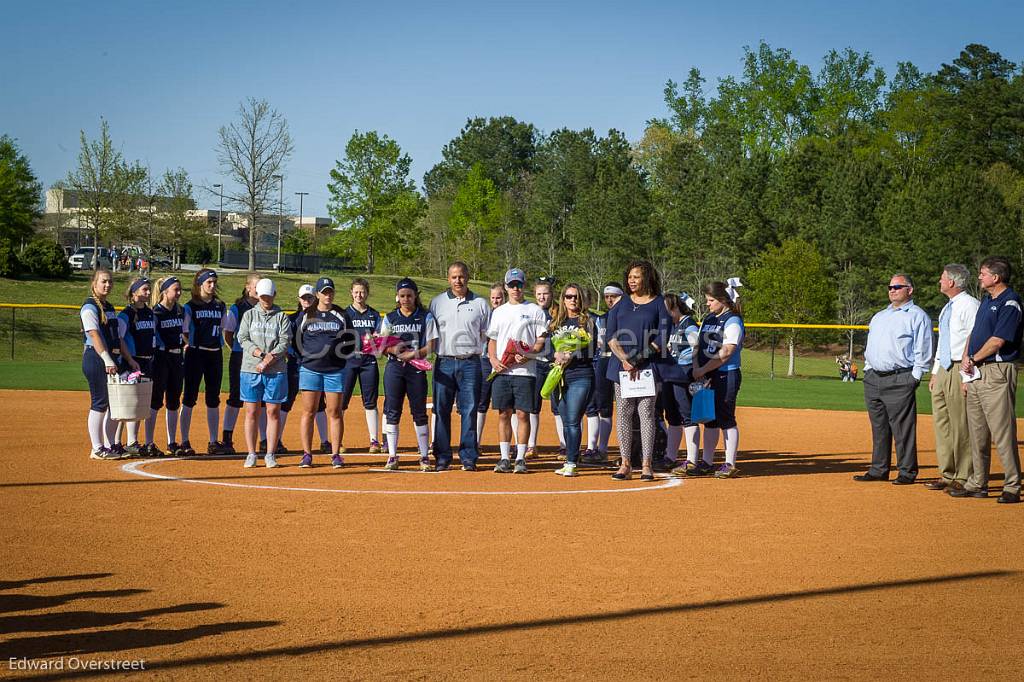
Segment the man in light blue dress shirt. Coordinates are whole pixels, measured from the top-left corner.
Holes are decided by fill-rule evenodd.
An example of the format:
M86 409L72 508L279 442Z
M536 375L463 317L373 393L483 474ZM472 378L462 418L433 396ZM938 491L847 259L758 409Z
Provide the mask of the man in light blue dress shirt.
M872 429L872 463L867 473L854 476L854 480L867 482L888 480L891 468L892 448L894 441L899 475L893 482L899 486L915 482L918 472L916 436L916 390L932 359L932 325L929 316L912 301L913 285L911 278L904 274L895 274L890 280L888 287L889 306L875 314L870 323L865 355L865 375L864 382L865 400Z

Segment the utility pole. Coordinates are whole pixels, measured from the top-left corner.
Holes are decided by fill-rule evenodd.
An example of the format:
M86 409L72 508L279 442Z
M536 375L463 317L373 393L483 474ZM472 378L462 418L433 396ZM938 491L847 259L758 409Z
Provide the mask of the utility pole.
M213 187L219 189L220 199L217 230L217 262L218 268L222 257L222 228L223 206L223 184L214 184Z
M281 268L282 229L283 211L283 175L273 175L272 177L278 180L280 192L279 203L278 237L277 248L277 255L276 268L279 272Z
M300 197L300 205L299 228L302 229L303 225L303 202L304 196L308 195L308 192L296 192L294 193ZM314 220L313 237L313 254L315 257L317 252L316 237L316 224ZM320 271L318 267L316 271Z

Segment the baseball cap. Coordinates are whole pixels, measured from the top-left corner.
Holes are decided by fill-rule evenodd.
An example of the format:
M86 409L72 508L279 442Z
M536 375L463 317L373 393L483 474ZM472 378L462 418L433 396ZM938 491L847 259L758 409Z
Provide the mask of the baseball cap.
M418 293L418 287L415 282L415 281L410 278L403 278L396 283L396 292L401 289L405 288L410 289Z
M513 282L519 282L525 285L526 279L526 275L521 269L513 268L508 270L505 274L504 280L505 284L509 284Z
M270 279L264 278L257 281L256 290L257 296L272 296L276 295L276 288L274 282Z
M316 294L313 286L309 284L305 284L299 287L298 294L298 299L308 295L312 296Z
M333 280L328 277L322 277L317 280L315 287L316 294L328 289L335 290L335 286Z

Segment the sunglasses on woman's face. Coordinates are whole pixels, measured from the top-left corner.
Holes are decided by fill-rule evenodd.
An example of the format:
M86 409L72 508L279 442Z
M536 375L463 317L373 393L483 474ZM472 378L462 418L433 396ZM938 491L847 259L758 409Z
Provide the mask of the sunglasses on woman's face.
M564 294L563 297L566 300L578 300L578 295L574 294Z

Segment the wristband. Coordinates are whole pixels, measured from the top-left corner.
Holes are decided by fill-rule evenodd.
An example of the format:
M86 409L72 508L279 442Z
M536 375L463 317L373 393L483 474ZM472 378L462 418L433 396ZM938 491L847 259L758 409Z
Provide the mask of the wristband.
M108 351L105 350L100 353L100 356L104 362L106 367L116 367L116 364L112 356Z

